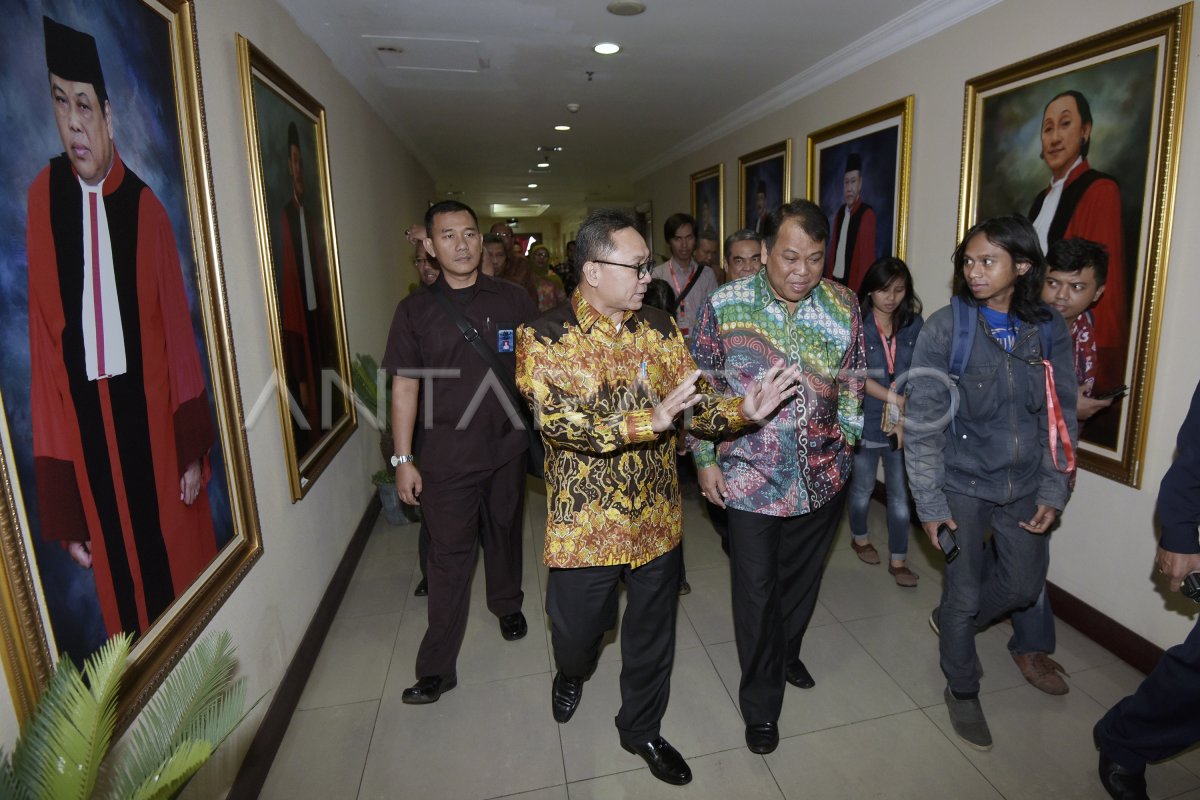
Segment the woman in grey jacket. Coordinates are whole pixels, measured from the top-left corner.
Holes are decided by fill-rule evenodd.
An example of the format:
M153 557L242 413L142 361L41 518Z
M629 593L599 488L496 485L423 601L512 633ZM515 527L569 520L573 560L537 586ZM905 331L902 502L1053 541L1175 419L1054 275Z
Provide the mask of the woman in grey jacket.
M949 683L944 694L955 732L968 744L983 751L991 748L991 737L979 700L979 675L974 638L976 631L1011 611L1034 603L1048 566L1048 541L1045 535L1069 499L1068 463L1076 435L1076 392L1070 336L1061 317L1039 301L1046 265L1033 226L1021 216L987 219L970 229L954 253L953 292L957 303L964 303L976 328L962 375L949 376L956 331L952 306L931 314L918 339L908 383L905 436L905 462L921 525L936 546L942 525L954 532L961 555L946 566L941 603L929 620L940 636L940 663ZM995 540L998 562L987 579L983 579L984 539L990 530Z

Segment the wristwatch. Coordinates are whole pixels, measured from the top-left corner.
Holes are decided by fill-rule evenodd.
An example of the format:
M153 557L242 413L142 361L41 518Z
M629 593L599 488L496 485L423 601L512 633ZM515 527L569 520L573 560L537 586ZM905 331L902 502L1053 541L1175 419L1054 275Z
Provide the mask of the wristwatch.
M410 454L405 455L394 455L390 458L390 462L393 468L397 467L402 464L408 463L414 461L414 455Z

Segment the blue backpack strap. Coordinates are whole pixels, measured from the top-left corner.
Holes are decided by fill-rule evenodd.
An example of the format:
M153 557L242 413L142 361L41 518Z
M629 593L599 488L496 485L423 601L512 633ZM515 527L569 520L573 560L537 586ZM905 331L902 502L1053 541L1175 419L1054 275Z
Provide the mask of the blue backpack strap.
M948 374L952 383L956 388L965 369L972 349L976 331L978 327L977 320L978 313L974 305L968 303L958 296L951 296L951 305L953 321L951 349ZM955 419L957 414L957 408L952 405L951 430L956 433Z
M1054 332L1053 327L1053 316L1051 318L1038 323L1039 332L1042 348L1043 358L1048 361L1052 361Z
M949 365L949 375L956 385L965 370L971 351L977 328L977 309L956 295L951 300L953 319L952 343Z

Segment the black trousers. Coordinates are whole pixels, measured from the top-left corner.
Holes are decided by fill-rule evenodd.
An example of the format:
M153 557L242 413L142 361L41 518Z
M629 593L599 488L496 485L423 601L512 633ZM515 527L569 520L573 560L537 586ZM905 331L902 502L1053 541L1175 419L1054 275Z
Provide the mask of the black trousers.
M1200 620L1182 643L1167 650L1150 673L1133 694L1121 700L1106 713L1095 728L1103 753L1125 769L1140 773L1148 763L1172 757L1200 740Z
M519 612L522 606L522 529L526 457L524 453L495 470L456 474L425 474L420 498L424 522L428 527L430 540L427 564L428 593L428 626L416 659L416 676L456 675L456 661L465 634L470 598L470 581L476 560L477 544L483 545L488 610L499 617Z
M552 641L557 669L568 677L589 677L595 669L604 632L617 625L618 583L623 576L628 602L621 626L622 671L620 677L622 704L615 721L622 743L632 746L656 739L668 704L674 653L681 553L679 547L635 569L625 565L550 570L547 593L547 611L552 621Z
M845 490L811 513L789 517L776 517L728 508L732 600L736 643L742 674L739 691L739 705L746 725L777 721L783 704L786 665L799 658L802 640L814 611L825 564L847 496Z

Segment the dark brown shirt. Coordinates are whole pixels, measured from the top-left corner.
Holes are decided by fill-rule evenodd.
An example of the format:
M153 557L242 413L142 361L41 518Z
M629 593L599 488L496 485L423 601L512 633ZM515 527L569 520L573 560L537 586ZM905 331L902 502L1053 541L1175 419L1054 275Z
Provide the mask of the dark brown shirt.
M474 285L465 289L451 289L440 275L433 288L445 292L465 318L479 333L482 341L497 354L506 374L488 380L490 369L435 298L432 291L414 292L399 303L393 318L382 366L389 374L421 379L422 387L417 424L423 431L418 466L423 472L458 473L495 469L528 449L528 437L506 410L509 401L499 383L514 381L516 329L538 314L528 294L516 284L481 274Z

